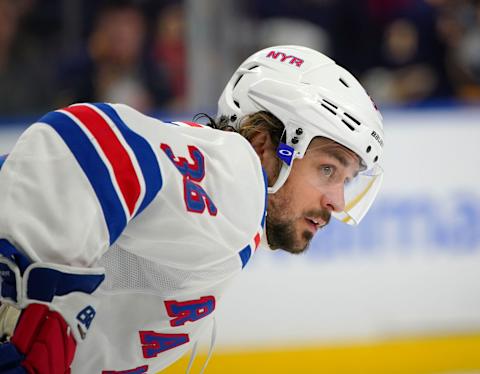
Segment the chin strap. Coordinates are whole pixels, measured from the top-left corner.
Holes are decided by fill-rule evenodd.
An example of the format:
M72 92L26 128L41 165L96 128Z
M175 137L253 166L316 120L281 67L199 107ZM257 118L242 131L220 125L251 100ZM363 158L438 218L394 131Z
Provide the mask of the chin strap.
M271 194L275 193L283 186L289 175L290 169L290 167L286 166L283 163L279 173L279 174L273 186L269 187L268 188L268 193Z
M289 176L293 161L295 158L295 152L294 148L284 143L280 142L278 147L276 151L276 155L282 160L282 162L279 174L273 186L268 187L268 193L271 194L275 193L282 187Z

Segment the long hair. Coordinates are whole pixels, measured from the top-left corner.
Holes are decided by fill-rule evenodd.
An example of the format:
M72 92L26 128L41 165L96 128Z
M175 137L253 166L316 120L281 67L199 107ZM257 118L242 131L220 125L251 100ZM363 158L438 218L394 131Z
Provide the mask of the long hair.
M275 151L277 149L280 142L285 136L285 128L282 122L272 114L266 111L260 111L246 116L241 120L239 129L237 129L230 125L230 118L223 116L217 121L210 116L204 113L197 114L194 118L194 121L201 119L206 119L207 121L206 125L218 130L234 132L238 133L249 141L257 134L263 132L269 133L274 149ZM276 180L280 171L282 162L280 158L277 158L277 165L274 171L273 170L274 175L270 176L272 182Z
M267 132L270 134L272 142L275 147L276 148L284 136L284 130L285 128L282 122L272 114L266 111L260 111L246 116L241 120L240 127L237 129L229 124L230 121L228 117L223 116L217 121L206 113L199 113L194 118L195 122L200 119L206 119L207 121L206 125L210 126L210 127L224 131L237 132L248 140L250 141L254 135L260 132Z

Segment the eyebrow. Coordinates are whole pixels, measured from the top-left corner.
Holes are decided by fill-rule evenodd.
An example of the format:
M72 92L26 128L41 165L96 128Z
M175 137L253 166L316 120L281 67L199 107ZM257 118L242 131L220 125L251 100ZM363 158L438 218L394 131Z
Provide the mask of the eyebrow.
M324 151L327 155L331 156L339 161L343 166L348 167L350 164L350 162L341 154L335 150L331 149L327 149L329 150L324 150Z
M327 155L332 157L336 159L338 161L345 167L349 167L351 164L342 154L335 149L326 149L324 150L323 150ZM353 178L354 178L359 174L360 168L360 161L359 163L359 169L354 173ZM359 157L355 155L357 158Z

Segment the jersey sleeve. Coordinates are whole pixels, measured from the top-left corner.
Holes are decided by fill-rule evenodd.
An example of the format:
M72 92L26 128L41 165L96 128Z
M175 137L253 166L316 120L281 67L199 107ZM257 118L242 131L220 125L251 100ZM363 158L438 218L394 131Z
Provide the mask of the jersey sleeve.
M34 262L47 262L75 266L90 266L115 242L130 220L140 213L155 197L162 186L161 172L157 158L149 142L127 125L109 104L80 104L49 113L24 132L0 170L0 238L5 238Z

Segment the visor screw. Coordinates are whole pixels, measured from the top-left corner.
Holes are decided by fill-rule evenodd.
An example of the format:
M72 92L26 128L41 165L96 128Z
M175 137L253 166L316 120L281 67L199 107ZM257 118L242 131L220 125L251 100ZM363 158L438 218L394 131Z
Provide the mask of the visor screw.
M301 128L297 128L296 131L297 136L298 135L302 135L303 133L303 129Z
M291 144L296 144L300 141L299 140L297 137L293 137L291 142L293 143Z
M235 114L230 117L230 121L233 122L237 120L237 116Z

